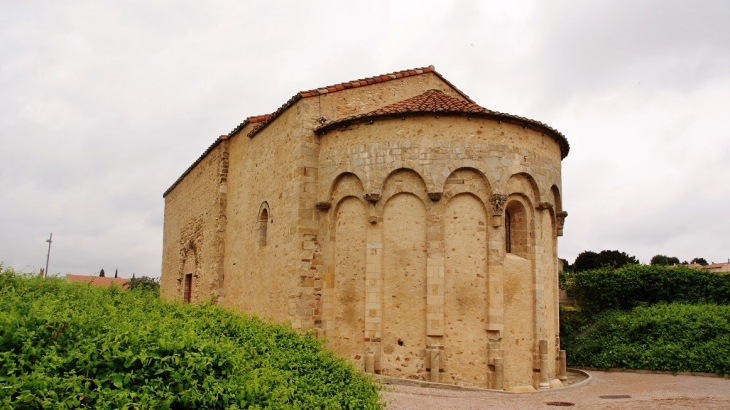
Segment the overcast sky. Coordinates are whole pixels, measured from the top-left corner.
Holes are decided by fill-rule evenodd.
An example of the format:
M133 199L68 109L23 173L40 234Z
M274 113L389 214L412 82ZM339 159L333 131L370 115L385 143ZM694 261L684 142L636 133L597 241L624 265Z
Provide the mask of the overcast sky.
M655 254L722 262L730 257L730 2L724 1L357 1L52 1L6 0L0 4L0 261L19 270L36 271L45 266L48 234L54 232L49 272L87 274L118 269L121 277L160 275L164 202L161 194L219 135L228 133L247 116L272 112L298 91L405 69L434 65L436 70L484 107L542 121L564 133L572 146L563 164L564 209L570 213L559 246L559 256L572 261L583 250L619 249L647 262Z

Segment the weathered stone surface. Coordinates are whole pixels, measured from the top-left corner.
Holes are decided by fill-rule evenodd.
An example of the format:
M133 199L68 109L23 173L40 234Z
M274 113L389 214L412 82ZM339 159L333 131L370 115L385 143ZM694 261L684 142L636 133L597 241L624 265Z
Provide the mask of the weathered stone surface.
M184 275L193 274L192 302L214 299L221 304L311 330L327 338L329 346L369 371L398 377L510 390L530 390L539 386L540 367L547 363L547 378L556 379L559 347L557 268L557 236L561 235L566 214L561 203L561 147L557 140L532 126L496 118L440 113L379 117L371 121L353 122L317 135L317 127L384 107L434 89L466 102L466 97L432 71L416 75L303 97L293 102L261 130L251 134L257 123L247 121L231 135L221 139L166 193L162 272L162 295L168 299L182 299ZM437 372L430 368L435 349L439 349ZM540 357L539 340L547 341L547 353Z

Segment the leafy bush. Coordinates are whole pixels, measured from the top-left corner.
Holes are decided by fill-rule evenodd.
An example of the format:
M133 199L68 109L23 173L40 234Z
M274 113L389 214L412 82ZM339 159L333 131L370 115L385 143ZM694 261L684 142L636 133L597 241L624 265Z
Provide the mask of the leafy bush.
M143 276L138 278L134 277L130 279L128 283L126 284L126 288L130 290L139 290L152 292L159 295L160 287L160 283L158 278L152 278L145 276Z
M613 310L604 312L594 317L589 317L576 310L562 310L561 329L563 346L568 352L569 365L605 368L647 369L649 370L706 372L730 375L730 310L730 306L673 304L659 304L648 307L637 307L629 312Z
M669 303L678 302L695 304L700 303L730 304L730 275L722 275L680 266L674 267L637 265L630 265L614 270L609 268L580 272L572 274L568 289L571 296L576 298L583 309L589 314L615 309L628 310L636 306L649 305L662 302Z
M587 315L583 314L580 308L573 306L566 306L560 305L559 319L560 331L560 343L562 348L570 351L569 347L573 346L576 338L579 333L586 325L590 323L590 319Z
M127 292L115 287L102 289L56 279L26 278L6 270L0 273L0 408L42 409L97 408L133 408L188 409L285 408L372 409L381 408L376 384L344 360L323 349L321 341L311 336L300 336L284 326L264 323L253 317L243 317L215 306L196 306L166 303L149 292Z

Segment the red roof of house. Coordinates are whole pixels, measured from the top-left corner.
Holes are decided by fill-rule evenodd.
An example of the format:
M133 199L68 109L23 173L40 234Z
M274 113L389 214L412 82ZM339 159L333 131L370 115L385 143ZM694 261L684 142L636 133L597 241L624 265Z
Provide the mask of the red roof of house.
M129 281L129 279L123 278L106 277L92 276L81 275L67 274L66 277L67 282L78 282L87 283L93 286L98 287L109 287L114 284L120 287L124 287Z
M411 98L395 103L386 106L367 113L347 117L319 127L314 131L320 134L326 133L338 127L346 126L351 123L399 116L433 114L450 115L466 115L476 117L484 117L518 124L550 135L560 146L562 158L568 155L569 143L563 134L541 122L518 116L489 110L478 105L471 101L465 101L445 94L440 90L433 89Z

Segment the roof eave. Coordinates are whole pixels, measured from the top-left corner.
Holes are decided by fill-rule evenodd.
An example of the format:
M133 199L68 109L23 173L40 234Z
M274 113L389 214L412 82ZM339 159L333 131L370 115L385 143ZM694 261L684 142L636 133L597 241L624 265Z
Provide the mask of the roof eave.
M444 110L440 111L414 111L400 112L350 117L321 126L315 129L315 133L320 136L328 133L338 128L345 127L353 124L371 122L376 120L400 118L431 115L436 116L457 116L489 119L499 121L503 121L524 127L550 136L558 143L561 153L561 160L568 156L570 147L566 137L561 133L555 129L543 123L536 121L503 113L487 111L483 112L474 112L459 110Z
M273 122L285 111L292 106L298 101L303 98L301 91L293 96L285 103L281 107L275 111L265 120L258 126L256 127L247 134L248 137L251 138L266 127Z
M220 136L208 147L202 155L197 158L195 162L188 167L182 174L163 194L163 198L177 186L185 177L189 173L194 169L196 165L202 161L212 150L214 150L221 141L230 139L235 136L248 125L266 121L271 114L262 114L264 115L249 116L233 130L229 134Z
M197 158L181 175L163 194L163 198L164 198L204 159L211 152L223 141L228 139L228 136L224 135L219 137Z

